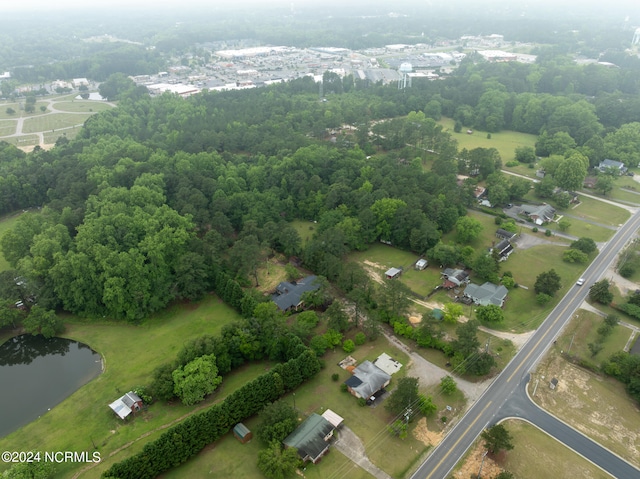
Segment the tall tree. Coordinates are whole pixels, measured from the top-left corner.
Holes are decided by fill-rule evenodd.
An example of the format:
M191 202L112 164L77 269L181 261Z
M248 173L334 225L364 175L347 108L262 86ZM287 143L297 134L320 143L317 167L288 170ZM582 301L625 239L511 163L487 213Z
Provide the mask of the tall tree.
M456 223L456 239L462 243L469 243L473 241L478 238L481 233L483 229L482 223L476 219L468 216L462 216Z
M537 294L541 293L545 294L549 296L553 296L561 287L561 280L560 276L556 273L554 269L544 272L540 273L537 277L534 285L534 289Z
M613 293L609 290L610 284L606 278L602 280L597 282L592 285L589 290L589 296L590 300L598 302L605 305L609 305L613 300Z
M385 409L393 414L398 414L405 413L409 408L417 409L418 391L418 379L411 377L405 377L398 380L398 384L396 388L386 401L385 405Z
M504 450L506 451L511 450L514 448L512 435L509 432L502 424L498 424L489 428L482 432L481 437L485 442L485 446L490 453L495 454Z
M182 401L186 405L190 406L202 401L205 396L213 392L222 383L222 377L218 375L218 371L215 355L211 354L194 359L183 367L179 367L173 371L172 375L174 382L174 392Z
M300 463L300 459L296 448L283 448L277 441L273 441L267 449L261 450L258 454L258 468L267 479L286 479L293 476L297 468Z
M588 159L579 153L574 153L562 162L559 165L554 175L554 178L560 188L567 190L579 190L582 186L587 174L588 163Z

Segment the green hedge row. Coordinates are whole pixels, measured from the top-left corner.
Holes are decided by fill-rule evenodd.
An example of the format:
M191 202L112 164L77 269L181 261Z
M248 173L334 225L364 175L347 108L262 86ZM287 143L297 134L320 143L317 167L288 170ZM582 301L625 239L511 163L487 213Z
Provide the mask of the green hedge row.
M316 374L320 369L320 362L312 351L307 350L298 357L277 365L268 372L248 383L230 395L221 403L215 404L205 411L190 417L167 431L155 441L148 443L140 453L114 465L102 474L103 478L134 479L151 479L166 471L183 463L203 449L206 445L217 440L225 434L237 423L257 413L268 403L275 401L286 392L295 389L305 380Z

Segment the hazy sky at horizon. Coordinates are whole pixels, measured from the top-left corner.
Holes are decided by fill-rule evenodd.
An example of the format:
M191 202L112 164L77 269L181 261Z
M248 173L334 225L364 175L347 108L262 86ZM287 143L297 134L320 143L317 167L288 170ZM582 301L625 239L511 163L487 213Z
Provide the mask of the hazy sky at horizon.
M67 11L86 12L105 10L111 13L118 12L147 10L148 11L162 11L179 9L185 11L203 8L210 10L232 10L249 6L268 8L295 6L294 8L301 11L311 5L315 9L326 7L339 8L347 4L350 9L367 6L380 8L401 13L405 9L417 4L422 6L445 5L448 9L460 7L461 12L482 9L486 6L495 9L504 6L513 11L519 8L532 12L539 10L548 13L556 9L561 13L571 15L571 11L591 12L596 16L609 13L615 15L628 15L634 21L640 18L640 0L609 0L605 2L601 0L507 0L508 3L502 3L506 0L349 0L348 4L341 0L161 0L0 0L0 13L43 12L51 11L63 13Z
M287 5L292 3L301 6L306 5L343 4L343 0L235 0L228 2L218 2L214 0L20 0L16 1L0 0L0 11L7 10L52 9L81 8L86 10L99 7L132 7L149 8L169 6L184 7L205 5L215 7L242 5L262 5L266 7L273 5ZM387 3L390 9L413 3L426 5L444 3L448 4L463 3L480 6L484 3L496 4L496 0L389 0L350 0L350 4L365 4L369 3L382 4ZM601 7L604 3L600 0L520 0L510 3L519 3L534 8L538 4L554 5L560 8L568 8L579 5L587 7L591 5ZM627 6L631 9L640 10L640 6L636 0L608 0L605 5L620 7Z

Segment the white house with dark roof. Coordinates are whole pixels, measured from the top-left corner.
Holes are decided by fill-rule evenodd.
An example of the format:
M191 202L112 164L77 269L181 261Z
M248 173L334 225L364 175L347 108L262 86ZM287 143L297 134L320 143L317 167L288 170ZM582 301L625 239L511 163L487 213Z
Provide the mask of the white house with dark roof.
M514 249L509 240L505 238L500 241L489 250L492 252L497 251L501 261L505 261L514 250Z

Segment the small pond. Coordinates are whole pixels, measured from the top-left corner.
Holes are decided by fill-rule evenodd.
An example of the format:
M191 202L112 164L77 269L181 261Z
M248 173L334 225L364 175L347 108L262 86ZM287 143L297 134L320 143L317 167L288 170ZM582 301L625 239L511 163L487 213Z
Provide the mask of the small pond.
M21 335L10 339L0 346L0 383L2 390L0 397L0 437L4 436L36 419L58 404L82 386L100 374L102 370L102 357L91 349L87 345L63 338L53 338L47 339L42 336Z

